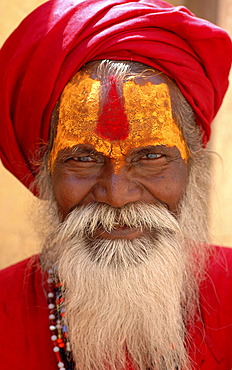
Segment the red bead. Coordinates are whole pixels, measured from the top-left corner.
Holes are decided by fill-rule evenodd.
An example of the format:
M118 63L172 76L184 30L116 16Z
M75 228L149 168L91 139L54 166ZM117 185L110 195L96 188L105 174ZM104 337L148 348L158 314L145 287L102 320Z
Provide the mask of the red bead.
M57 362L61 362L62 360L60 354L60 352L55 352L56 358L57 358Z

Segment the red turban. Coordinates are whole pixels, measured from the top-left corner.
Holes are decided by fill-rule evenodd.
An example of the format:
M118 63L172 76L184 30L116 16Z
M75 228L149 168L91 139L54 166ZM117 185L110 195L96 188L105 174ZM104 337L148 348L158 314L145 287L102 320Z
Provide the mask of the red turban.
M33 161L33 157L40 147L48 140L50 122L53 109L65 85L75 73L79 69L88 61L99 59L131 60L141 62L158 69L173 78L195 112L196 119L204 135L204 143L208 140L210 133L210 124L219 108L228 85L228 75L231 63L231 42L229 36L217 26L196 17L183 6L174 7L160 0L51 0L38 8L22 22L5 43L0 53L0 119L1 129L0 140L1 158L4 165L28 187L36 174L36 165Z

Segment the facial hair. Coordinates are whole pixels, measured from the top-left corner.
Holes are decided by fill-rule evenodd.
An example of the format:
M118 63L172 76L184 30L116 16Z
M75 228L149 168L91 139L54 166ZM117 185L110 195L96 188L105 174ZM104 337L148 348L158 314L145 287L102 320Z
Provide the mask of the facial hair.
M187 369L188 361L185 346L185 329L182 306L186 306L186 291L192 291L193 298L196 288L195 279L189 275L186 266L191 262L188 248L183 241L183 237L177 219L164 207L145 204L126 205L119 210L106 205L93 204L86 206L77 207L50 237L43 252L42 260L56 265L59 278L64 283L65 306L69 329L69 333L74 359L85 369L125 369L127 358L132 360L135 369L174 369L177 365ZM100 227L110 232L118 222L122 225L147 231L143 237L134 240L120 239L94 239L94 231Z
M198 290L200 282L204 277L205 268L209 253L207 245L207 198L204 193L209 181L206 175L202 177L202 165L196 163L191 172L187 192L180 204L178 217L170 213L165 206L139 203L129 204L119 209L103 204L94 204L78 207L72 211L63 223L59 218L56 204L51 195L46 210L45 224L50 225L51 229L45 241L41 256L42 265L46 270L52 265L56 266L58 277L63 283L66 315L68 322L69 334L74 360L85 370L124 369L128 360L133 364L133 369L156 369L160 370L183 369L191 370L191 364L187 352L187 342L191 340L186 332L186 326L194 321L198 304ZM96 238L94 233L98 227L110 232L116 225L120 225L143 230L144 236L133 240L121 239L115 240Z

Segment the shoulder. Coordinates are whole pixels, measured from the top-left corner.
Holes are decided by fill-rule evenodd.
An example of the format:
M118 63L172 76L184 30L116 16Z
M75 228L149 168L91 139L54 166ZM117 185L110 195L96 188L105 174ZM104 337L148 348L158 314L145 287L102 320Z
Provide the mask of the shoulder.
M0 281L6 283L11 283L13 280L15 284L19 281L15 280L16 278L24 276L26 273L30 273L39 267L39 257L38 255L34 255L34 256L19 262L15 264L1 270L0 271Z
M49 323L48 317L49 313L45 291L46 278L41 269L39 256L34 256L30 258L0 271L0 314L1 330L4 335L4 340L0 347L1 368L8 369L15 369L16 365L18 370L33 369L48 369L55 368L56 364L51 342L50 338ZM14 350L12 352L12 342Z
M232 249L224 247L212 246L212 252L206 272L205 278L200 287L200 315L192 329L191 333L193 338L190 352L192 357L202 370L213 369L232 369L232 314L231 316L232 308Z
M232 315L231 317L232 308L232 249L224 247L215 247L215 253L212 255L206 277L202 287L202 294L204 301L204 306L206 310L207 310L217 317L217 320L221 319L221 323L232 325Z
M42 278L41 269L39 261L39 256L35 255L25 260L4 269L0 271L0 287L1 285L0 294L0 302L2 303L6 301L22 301L22 299L26 294L34 289L36 285L41 285ZM17 299L20 298L20 300Z
M32 267L39 263L39 256L37 255L35 255L31 257L12 265L1 270L0 271L0 277L1 281L11 279L21 275L24 274L27 269Z
M228 289L230 286L232 289L232 248L215 246L215 251L211 257L208 272L208 277L214 284L218 284L221 286L222 282L227 285Z
M218 304L222 303L222 297L224 300L226 296L231 297L232 291L232 248L225 247L213 246L213 252L210 258L207 270L206 271L206 277L202 285L201 291L205 298L209 298L214 299L215 303L217 302ZM232 305L232 299L231 302Z

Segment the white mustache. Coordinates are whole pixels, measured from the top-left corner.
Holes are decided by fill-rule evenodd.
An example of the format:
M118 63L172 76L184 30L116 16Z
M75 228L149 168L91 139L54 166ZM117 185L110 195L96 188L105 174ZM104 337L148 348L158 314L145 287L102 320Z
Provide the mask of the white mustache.
M118 209L106 204L96 203L86 205L78 206L70 213L66 219L60 226L64 233L66 230L71 238L75 236L77 232L83 236L91 237L98 228L103 228L105 231L110 232L117 227L122 227L135 228L141 230L153 231L151 230L170 232L174 233L180 231L178 220L170 213L166 207L162 205L158 205L142 203L130 203Z

